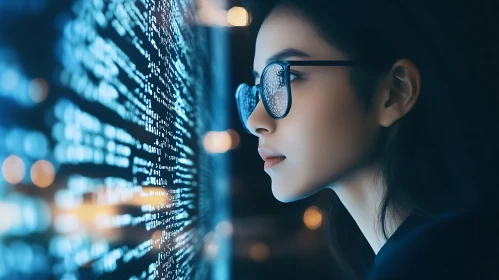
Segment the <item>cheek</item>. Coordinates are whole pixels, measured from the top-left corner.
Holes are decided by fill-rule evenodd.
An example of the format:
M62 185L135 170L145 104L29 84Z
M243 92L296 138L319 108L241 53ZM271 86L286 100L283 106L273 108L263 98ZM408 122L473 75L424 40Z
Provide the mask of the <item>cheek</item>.
M309 143L324 144L317 148L324 149L333 148L341 149L359 143L358 136L363 133L367 124L367 119L358 102L355 93L349 84L345 82L346 78L342 79L330 80L322 79L314 81L313 85L303 89L303 94L297 96L293 96L293 103L297 103L297 120L292 120L300 125L303 130L302 136L307 137Z
M370 132L372 127L357 101L355 94L348 85L325 81L321 83L315 83L314 88L310 88L300 96L293 96L293 106L297 113L289 120L295 136L292 141L292 154L295 158L295 172L299 173L305 181L304 185L311 190L319 185L327 184L327 179L336 177L362 159L369 149L371 140Z

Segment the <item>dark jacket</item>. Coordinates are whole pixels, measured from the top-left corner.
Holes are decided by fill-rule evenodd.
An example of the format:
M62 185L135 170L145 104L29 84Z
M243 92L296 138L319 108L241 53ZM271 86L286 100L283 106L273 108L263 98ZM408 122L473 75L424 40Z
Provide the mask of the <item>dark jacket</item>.
M499 216L490 214L481 214L477 212L449 212L430 219L414 214L410 215L397 229L377 254L368 279L372 280L387 279L464 279L468 280L481 279L499 279Z

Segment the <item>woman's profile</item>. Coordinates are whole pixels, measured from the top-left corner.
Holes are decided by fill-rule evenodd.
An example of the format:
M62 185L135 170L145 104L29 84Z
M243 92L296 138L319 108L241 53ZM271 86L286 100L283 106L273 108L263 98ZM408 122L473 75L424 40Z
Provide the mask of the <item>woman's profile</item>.
M236 91L236 100L243 127L259 139L258 152L265 161L265 172L271 177L273 196L283 202L291 202L312 195L323 189L333 189L337 199L330 213L330 227L333 237L332 247L345 279L499 279L499 215L499 186L496 175L499 171L499 129L497 80L499 56L497 10L490 1L477 1L460 4L454 1L412 1L251 0L243 2L252 14L253 22L258 28L253 65L255 86L241 84Z

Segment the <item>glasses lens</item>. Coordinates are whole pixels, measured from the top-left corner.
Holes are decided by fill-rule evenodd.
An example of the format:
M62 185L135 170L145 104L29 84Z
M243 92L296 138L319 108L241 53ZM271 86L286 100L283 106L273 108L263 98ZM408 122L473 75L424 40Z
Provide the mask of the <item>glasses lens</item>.
M289 99L286 74L284 66L277 63L275 63L268 66L265 71L262 75L262 98L268 107L269 113L272 117L277 118L283 117L288 106Z
M250 132L247 126L247 122L250 116L256 107L258 102L257 93L252 91L251 87L246 84L241 84L236 91L236 101L240 118L244 128L249 134Z

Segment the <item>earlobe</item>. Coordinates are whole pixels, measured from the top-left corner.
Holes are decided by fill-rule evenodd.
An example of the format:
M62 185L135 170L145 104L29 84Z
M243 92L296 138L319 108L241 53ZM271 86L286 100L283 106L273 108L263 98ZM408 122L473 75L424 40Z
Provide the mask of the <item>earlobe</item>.
M381 111L379 124L384 127L389 127L393 125L396 121L400 119L403 115L400 105L401 105L399 101L394 101L394 99L391 99L385 103L385 109L384 107ZM392 91L390 91L390 95L392 95Z
M410 61L406 59L399 60L393 65L392 70L387 78L387 82L385 85L382 96L382 105L380 109L379 124L385 127L389 127L408 113L412 109L416 102L419 95L420 81L420 76L419 69Z

